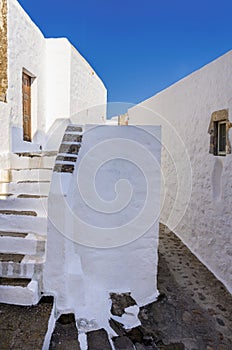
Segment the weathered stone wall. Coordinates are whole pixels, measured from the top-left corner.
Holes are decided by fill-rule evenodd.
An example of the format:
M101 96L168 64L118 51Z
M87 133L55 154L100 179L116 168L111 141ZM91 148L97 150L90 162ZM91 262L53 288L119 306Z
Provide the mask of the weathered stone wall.
M7 68L7 16L7 0L0 0L0 101L6 102L7 90L8 85Z

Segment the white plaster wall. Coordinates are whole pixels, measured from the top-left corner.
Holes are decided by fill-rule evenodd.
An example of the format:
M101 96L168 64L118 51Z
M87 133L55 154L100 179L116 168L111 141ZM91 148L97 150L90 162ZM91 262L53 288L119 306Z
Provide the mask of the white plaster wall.
M157 297L157 267L158 231L160 207L160 155L161 151L160 136L160 127L148 127L144 128L109 126L88 127L84 134L74 174L60 173L53 173L48 203L48 222L47 252L44 275L44 283L45 293L53 293L56 297L56 308L61 312L73 310L78 318L93 320L97 327L109 327L110 307L109 292L131 292L136 301L141 305L151 302Z
M75 123L79 124L83 123L83 118L85 124L91 123L93 124L104 123L106 118L106 114L107 92L105 86L91 66L88 63L72 45L71 48L71 68L70 91L70 115Z
M0 103L0 114L1 126L1 130L4 131L0 133L0 154L9 152L9 121L8 117L10 113L10 111L9 104L1 102Z
M11 107L10 118L11 126L14 127L12 135L12 144L13 150L28 148L32 148L34 146L22 141L22 118L22 70L25 69L36 78L34 79L32 85L32 135L39 142L42 136L38 135L45 130L45 98L44 94L45 74L45 43L43 35L22 8L16 0L8 0L8 45L9 49L8 56L8 74L9 78L8 101Z
M232 237L231 233L232 221L231 210L232 206L231 165L232 154L225 157L215 157L209 153L209 142L208 128L212 112L228 107L230 122L232 118L232 50L226 54L180 81L172 86L129 110L129 124L161 124L163 132L162 170L164 181L163 191L164 201L161 216L161 221L167 224L190 248L211 271L223 282L230 292L232 292Z
M46 124L46 129L47 131L51 128L54 123L56 119L63 118L70 118L70 76L71 74L70 69L71 55L70 44L67 39L63 38L58 38L56 39L46 39L46 77L47 81L46 88L46 95L47 99L46 112L47 117Z
M68 119L75 114L75 119L79 124L92 123L104 123L106 115L106 90L103 84L99 78L82 56L72 46L67 39L63 38L53 39L45 39L40 31L25 12L16 0L8 0L8 41L9 47L8 60L9 87L7 95L11 113L7 116L8 122L11 126L11 147L13 152L20 151L38 151L41 146L46 148L47 138L44 133L49 131L49 136L54 127L57 119ZM22 127L23 123L22 110L22 70L24 69L33 77L32 90L32 129L33 143L23 142L23 131ZM59 146L54 143L54 147Z
M3 169L8 169L9 165L9 161L10 143L10 132L9 123L10 109L9 104L1 102L0 103L0 118L1 122L0 143L0 168ZM2 177L0 170L0 181Z
M106 117L106 89L100 79L86 61L65 37L60 39L46 39L47 55L47 66L46 70L47 84L46 92L47 100L47 108L46 112L48 116L46 129L49 130L57 118L72 118L72 121L79 124L94 123L103 123Z

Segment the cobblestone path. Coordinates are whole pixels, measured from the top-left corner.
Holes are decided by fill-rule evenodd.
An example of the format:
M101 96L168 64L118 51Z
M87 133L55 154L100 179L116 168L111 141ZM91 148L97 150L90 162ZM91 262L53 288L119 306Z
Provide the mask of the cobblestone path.
M158 287L161 294L158 302L151 304L141 309L141 319L145 328L154 332L158 340L160 339L166 344L181 342L186 350L232 350L232 297L225 288L214 276L209 270L202 265L199 261L174 234L162 225L160 226L159 261ZM162 344L159 349L163 349ZM159 348L159 342L156 343Z

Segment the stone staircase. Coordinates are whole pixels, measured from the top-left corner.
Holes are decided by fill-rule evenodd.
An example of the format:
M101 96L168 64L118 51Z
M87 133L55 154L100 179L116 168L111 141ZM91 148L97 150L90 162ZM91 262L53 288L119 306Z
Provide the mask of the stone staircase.
M0 184L0 302L5 303L24 305L29 305L36 304L39 300L41 296L42 287L42 276L43 266L45 259L45 252L47 228L47 201L52 173L56 154L53 152L46 152L42 153L30 153L12 154L10 161L11 166L11 170L2 171L2 176Z

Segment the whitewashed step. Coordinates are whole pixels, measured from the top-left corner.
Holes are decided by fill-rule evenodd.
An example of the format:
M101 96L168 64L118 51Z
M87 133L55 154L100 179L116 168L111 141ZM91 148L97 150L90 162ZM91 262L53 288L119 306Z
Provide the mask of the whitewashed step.
M26 233L10 232L4 231L6 232L0 232L0 253L11 254L15 254L32 255L41 254L45 252L45 246L46 240L44 236L39 235L32 233Z
M13 196L13 194L7 193L0 193L0 200L4 200L8 199Z
M39 302L40 298L40 294L38 284L38 282L33 280L8 279L0 278L0 302L2 303L20 305L27 306L31 305L35 305Z
M49 192L50 186L50 182L24 182L16 183L13 182L9 183L0 183L0 193L4 193L23 194L28 194L47 195Z
M0 183L2 182L6 183L4 182L10 182L11 180L11 174L10 170L8 170L0 169Z
M48 234L47 233L47 218L45 217L39 217L20 215L8 215L0 214L0 225L1 231L22 232L33 232L37 234L44 235Z
M52 174L52 170L44 169L19 169L17 170L11 170L11 182L26 181L51 181Z
M54 165L56 156L36 156L32 157L26 156L19 156L15 154L12 154L10 158L11 169L41 169L39 168L48 169L52 169Z
M4 254L0 253L0 276L7 278L32 278L36 275L41 275L43 270L43 266L45 261L45 256L35 255L12 254Z
M31 210L36 212L38 216L42 217L47 216L47 198L19 198L12 196L4 200L0 200L0 210L10 210L27 211Z

